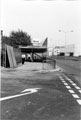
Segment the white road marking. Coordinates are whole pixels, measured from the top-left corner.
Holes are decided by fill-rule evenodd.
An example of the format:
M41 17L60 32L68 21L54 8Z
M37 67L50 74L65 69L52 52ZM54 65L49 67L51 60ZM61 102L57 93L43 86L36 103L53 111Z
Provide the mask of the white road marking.
M59 76L60 80L64 80L61 76L60 78Z
M74 83L71 79L64 75L64 76L69 82Z
M67 77L64 77L68 80L71 80Z
M74 87L79 90L80 89L81 89L80 87L76 86Z
M37 90L41 88L34 88L30 89L27 89L21 92L27 92L22 94L21 93L19 94L6 97L0 98L0 101L2 101L14 98L22 96L29 94L31 94L39 91Z
M67 89L71 89L71 87L70 86L66 86Z
M70 81L72 80L68 79L66 80Z
M73 97L76 98L81 98L76 94L72 94Z
M76 86L76 84L74 83L71 84L74 86Z
M76 100L79 105L81 105L81 101L80 97L76 94L75 95L75 91L73 91L71 87L67 84L62 77L58 77L60 78L65 86L71 94ZM66 79L67 80L72 84L70 85L73 85L78 91L79 92L81 93L81 88L76 85L72 80L67 77L68 76L63 75ZM68 86L67 87L67 85L68 85ZM63 79L63 80L62 80L62 79Z
M81 90L77 90L80 92L81 94Z
M74 82L72 81L68 81L72 84L74 84Z
M67 90L71 93L76 93L72 90Z
M69 85L66 83L64 83L64 85Z
M39 88L29 88L31 89L26 89L22 91L21 92L21 93L30 91L35 92L37 92L37 89L41 89Z
M62 80L63 83L67 82L63 80Z
M70 81L72 80L68 78L67 80Z
M81 105L81 100L79 100L77 99L78 104Z

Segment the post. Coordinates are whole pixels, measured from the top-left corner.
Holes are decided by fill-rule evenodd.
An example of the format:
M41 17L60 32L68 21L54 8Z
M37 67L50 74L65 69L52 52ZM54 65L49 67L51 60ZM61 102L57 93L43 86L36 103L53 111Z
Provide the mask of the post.
M54 70L56 67L56 60L54 58Z
M64 32L65 34L65 61L66 59L66 32Z
M32 63L33 61L33 44L32 46Z
M59 32L64 32L65 34L65 60L66 58L66 34L70 32L74 32L72 31L74 30L68 31L59 30Z
M44 70L44 61L43 59L42 66L42 70Z

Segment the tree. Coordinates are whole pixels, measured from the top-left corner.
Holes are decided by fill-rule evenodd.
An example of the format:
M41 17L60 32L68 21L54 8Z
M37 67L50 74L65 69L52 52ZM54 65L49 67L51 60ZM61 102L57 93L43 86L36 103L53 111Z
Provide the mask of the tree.
M3 36L2 39L2 43L4 43L10 45L11 45L11 42L9 37L5 36Z
M32 45L31 40L30 34L29 36L26 32L21 31L23 30L19 30L17 31L13 31L11 32L9 37L5 36L2 37L2 43L5 43L12 46L16 46L23 45L23 46Z
M10 38L12 42L13 45L31 45L32 43L31 44L31 39L30 35L29 35L25 32L21 31L23 30L19 30L17 31L12 31L10 34Z

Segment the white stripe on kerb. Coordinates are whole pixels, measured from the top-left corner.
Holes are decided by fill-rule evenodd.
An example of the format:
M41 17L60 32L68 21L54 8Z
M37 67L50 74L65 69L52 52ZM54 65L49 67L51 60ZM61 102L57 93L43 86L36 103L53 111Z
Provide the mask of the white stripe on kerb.
M76 98L81 98L76 94L72 94L73 97Z

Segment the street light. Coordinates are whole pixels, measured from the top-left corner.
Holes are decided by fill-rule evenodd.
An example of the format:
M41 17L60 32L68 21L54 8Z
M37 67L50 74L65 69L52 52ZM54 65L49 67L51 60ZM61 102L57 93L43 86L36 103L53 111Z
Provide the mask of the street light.
M65 59L66 57L66 34L74 31L72 30L69 31L59 30L59 32L63 32L65 35Z

